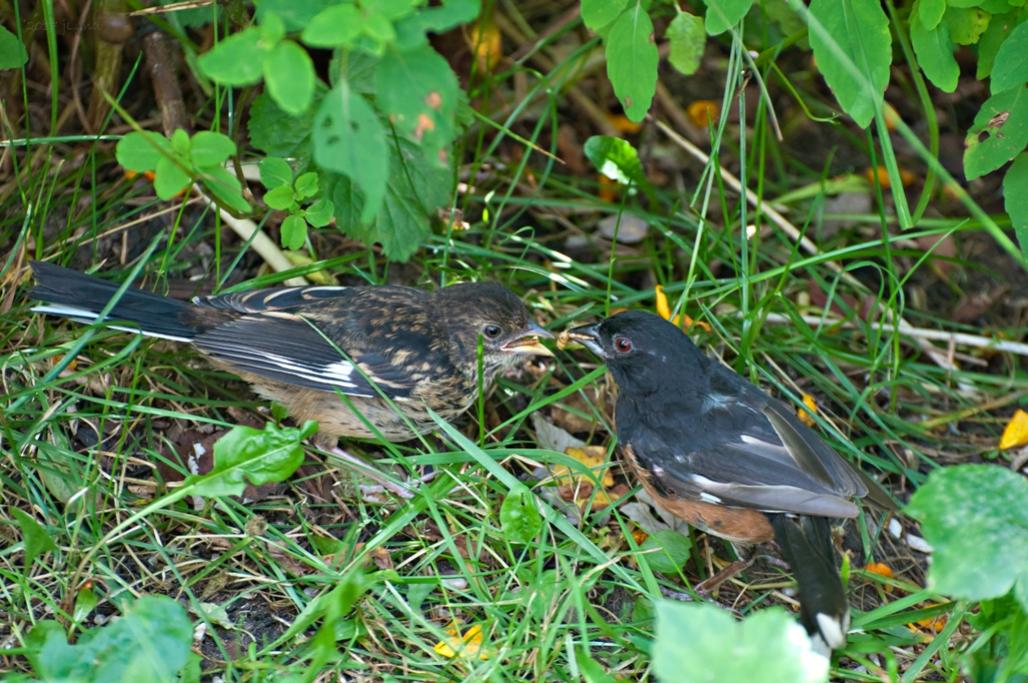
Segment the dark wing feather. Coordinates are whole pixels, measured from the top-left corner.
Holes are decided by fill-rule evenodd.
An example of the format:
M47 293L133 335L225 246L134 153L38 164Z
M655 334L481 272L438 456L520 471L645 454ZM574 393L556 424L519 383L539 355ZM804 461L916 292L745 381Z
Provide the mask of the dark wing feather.
M200 296L192 298L194 304L219 309L230 310L246 314L290 309L300 306L331 300L341 300L345 302L348 298L359 295L361 288L338 286L299 286L295 287L278 287L212 296Z

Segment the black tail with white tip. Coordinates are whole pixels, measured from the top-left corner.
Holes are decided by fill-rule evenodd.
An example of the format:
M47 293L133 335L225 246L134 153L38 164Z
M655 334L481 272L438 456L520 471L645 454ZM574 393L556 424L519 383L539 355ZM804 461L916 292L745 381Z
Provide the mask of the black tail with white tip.
M116 293L121 285L52 264L32 261L31 265L37 282L29 296L47 303L33 307L32 311L65 317L84 323L94 322ZM153 337L189 342L196 336L197 330L183 320L191 304L187 302L155 294L133 287L128 287L105 318L107 326Z

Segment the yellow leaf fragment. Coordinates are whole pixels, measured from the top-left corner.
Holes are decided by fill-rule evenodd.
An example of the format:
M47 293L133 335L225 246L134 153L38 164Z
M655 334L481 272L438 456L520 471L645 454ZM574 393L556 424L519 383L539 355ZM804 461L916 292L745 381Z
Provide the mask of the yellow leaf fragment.
M694 125L706 128L718 119L720 112L720 104L712 100L696 100L689 104L687 108L687 116Z
M614 483L614 477L605 466L606 454L606 448L599 446L585 446L581 448L571 447L565 448L565 454L586 466L595 477L590 478L579 470L575 470L563 465L555 465L552 470L554 477L559 485L572 484L577 480L586 480L591 484L598 477L603 487L611 487Z
M455 621L450 627L446 629L447 638L437 643L433 648L436 653L447 658L453 658L458 656L466 658L472 658L477 656L481 659L488 659L487 653L481 652L481 646L483 641L482 628L480 624L473 624L462 636L459 631L458 625Z
M811 413L818 413L818 407L816 401L812 395L804 393L802 399L803 404L809 411L801 409L797 409L797 415L800 420L809 427L816 425Z
M1007 449L1021 446L1028 445L1028 412L1018 409L1008 423L1005 428L999 443L999 449Z
M701 321L696 321L686 314L681 313L672 317L669 300L662 285L655 285L655 303L657 313L663 318L671 322L680 328L688 328L695 324L705 331L710 332L712 328L708 323Z

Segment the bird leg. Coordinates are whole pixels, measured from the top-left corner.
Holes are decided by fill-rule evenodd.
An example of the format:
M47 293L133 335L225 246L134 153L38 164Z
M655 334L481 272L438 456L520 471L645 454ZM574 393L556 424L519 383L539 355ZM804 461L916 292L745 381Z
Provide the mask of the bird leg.
M438 471L432 471L415 480L402 483L396 482L361 459L350 454L338 447L331 447L330 452L352 468L378 483L370 485L362 485L358 487L362 495L372 502L380 503L385 501L380 499L379 495L387 491L403 499L408 500L414 497L416 485L430 482L436 475Z

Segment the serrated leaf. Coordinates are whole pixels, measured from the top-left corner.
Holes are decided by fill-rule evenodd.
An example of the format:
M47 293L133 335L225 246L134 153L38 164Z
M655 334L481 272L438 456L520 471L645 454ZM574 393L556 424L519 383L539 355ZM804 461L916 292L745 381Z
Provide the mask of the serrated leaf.
M278 188L284 185L291 186L293 178L292 168L286 160L277 157L269 156L261 160L258 165L261 182L265 187L270 190Z
M308 223L316 228L320 228L329 224L333 218L334 210L334 204L329 200L322 198L312 203L305 211L305 217Z
M645 560L653 570L667 574L672 574L679 571L689 559L692 543L689 538L673 530L667 529L650 534L639 548L645 553Z
M236 153L236 145L229 137L220 133L208 131L200 131L193 136L190 147L190 153L192 162L196 167L201 168L212 166L222 166L228 158Z
M323 100L315 118L313 135L315 161L320 167L343 174L352 179L365 194L360 219L364 224L373 220L381 206L389 171L388 150L384 130L375 111L363 96L351 91L347 82L341 80Z
M237 425L220 438L214 445L214 466L208 474L187 477L184 486L190 486L193 494L207 496L240 495L248 483L256 486L285 480L302 464L304 457L302 442L317 430L317 423L308 420L299 428L280 428L268 423L263 430Z
M993 95L982 105L965 139L964 167L966 177L971 180L997 169L1022 152L1028 142L1028 88L1018 87Z
M28 55L24 45L17 37L16 35L4 27L0 25L0 70L9 69L17 69L24 65L28 60Z
M455 136L455 114L458 102L458 85L456 77L446 60L430 46L426 45L406 52L390 50L383 56L376 73L377 104L402 135L420 144L425 151L426 157L438 163L440 153L447 149Z
M581 17L587 28L598 33L616 19L627 6L629 0L582 0L580 7Z
M232 86L246 86L259 82L262 74L264 51L260 46L260 32L255 28L247 28L224 39L211 50L197 58L197 65L203 74L219 83Z
M608 77L627 117L634 121L641 121L648 111L655 91L659 56L653 37L653 23L640 2L621 14L613 23L605 41L605 53Z
M919 4L915 3L910 22L910 37L918 62L928 79L945 92L953 92L957 86L960 70L954 54L954 46L949 36L949 30L947 24L940 24L933 30L929 30L923 23L917 10Z
M287 248L293 250L298 250L302 248L306 242L307 236L307 224L303 217L296 214L292 214L284 219L280 228L282 245Z
M610 179L629 187L642 185L646 183L645 173L637 152L633 146L626 140L610 136L591 136L586 142L583 148L584 152L600 173Z
M314 66L308 53L293 41L285 40L278 43L265 58L263 73L268 90L273 99L286 113L296 116L304 113L309 107L314 93L315 83Z
M55 621L40 621L26 636L26 654L38 678L50 681L147 681L155 683L175 683L188 660L193 636L192 626L182 607L168 596L143 596L130 605L118 619L101 628L95 628L80 634L74 646L68 643L62 627Z
M542 527L542 518L535 504L534 495L526 488L519 488L508 493L501 506L500 515L501 528L506 539L516 543L528 543L535 539Z
M204 170L200 178L200 182L219 203L231 209L236 213L245 215L249 213L251 209L250 205L242 195L242 187L238 178L230 171L224 168L217 167Z
M927 31L932 31L937 27L941 20L945 12L947 4L945 0L920 0L912 11L910 22L913 24L915 13Z
M148 131L127 133L116 145L116 160L127 169L138 173L155 170L158 161L162 158L162 152L170 154L170 144L168 139L156 133Z
M888 84L892 51L888 20L878 0L812 0L809 9L810 17L809 38L818 67L842 108L861 128L866 128L883 102L885 89Z
M1022 152L1006 172L1003 182L1004 208L1010 217L1025 260L1028 265L1028 153Z
M680 11L670 23L665 34L670 43L670 50L668 59L672 66L684 75L690 75L695 72L698 67L706 45L706 37L703 20L687 12Z
M316 172L309 171L300 175L294 183L294 187L296 195L300 200L307 199L314 196L318 191L318 176Z
M294 204L294 194L291 185L281 185L265 193L263 200L268 207L275 210L287 210Z
M46 552L57 550L56 545L45 528L30 515L19 508L11 508L11 512L21 531L23 550L24 568L27 575L35 559Z
M987 28L991 15L980 8L976 7L961 8L951 6L945 14L944 19L949 28L951 38L954 43L961 45L971 45L977 43L979 39Z
M718 35L734 26L746 15L753 3L753 0L719 0L707 3L707 11L705 19L706 30L709 35Z
M302 35L303 42L310 46L326 48L341 47L352 47L362 30L363 18L360 12L353 4L342 4L329 7L316 15L304 29Z
M912 497L906 511L920 522L924 536L934 549L928 575L930 588L954 597L975 601L1003 596L1017 583L1023 589L1028 583L1028 537L1024 534L1028 526L1028 479L1001 466L970 464L936 469Z
M787 613L779 607L762 610L737 623L728 612L709 604L688 604L659 600L656 607L656 636L653 646L653 667L659 681L746 681L750 683L818 683L828 680L829 659L815 651L803 628Z
M155 169L154 188L157 195L161 200L168 200L174 197L188 187L193 180L180 166L181 162L165 157L160 157L157 162Z
M990 87L993 94L1015 87L1021 86L1028 82L1028 21L1024 21L1011 31L1009 35L1000 46L995 58L995 65L992 69Z

